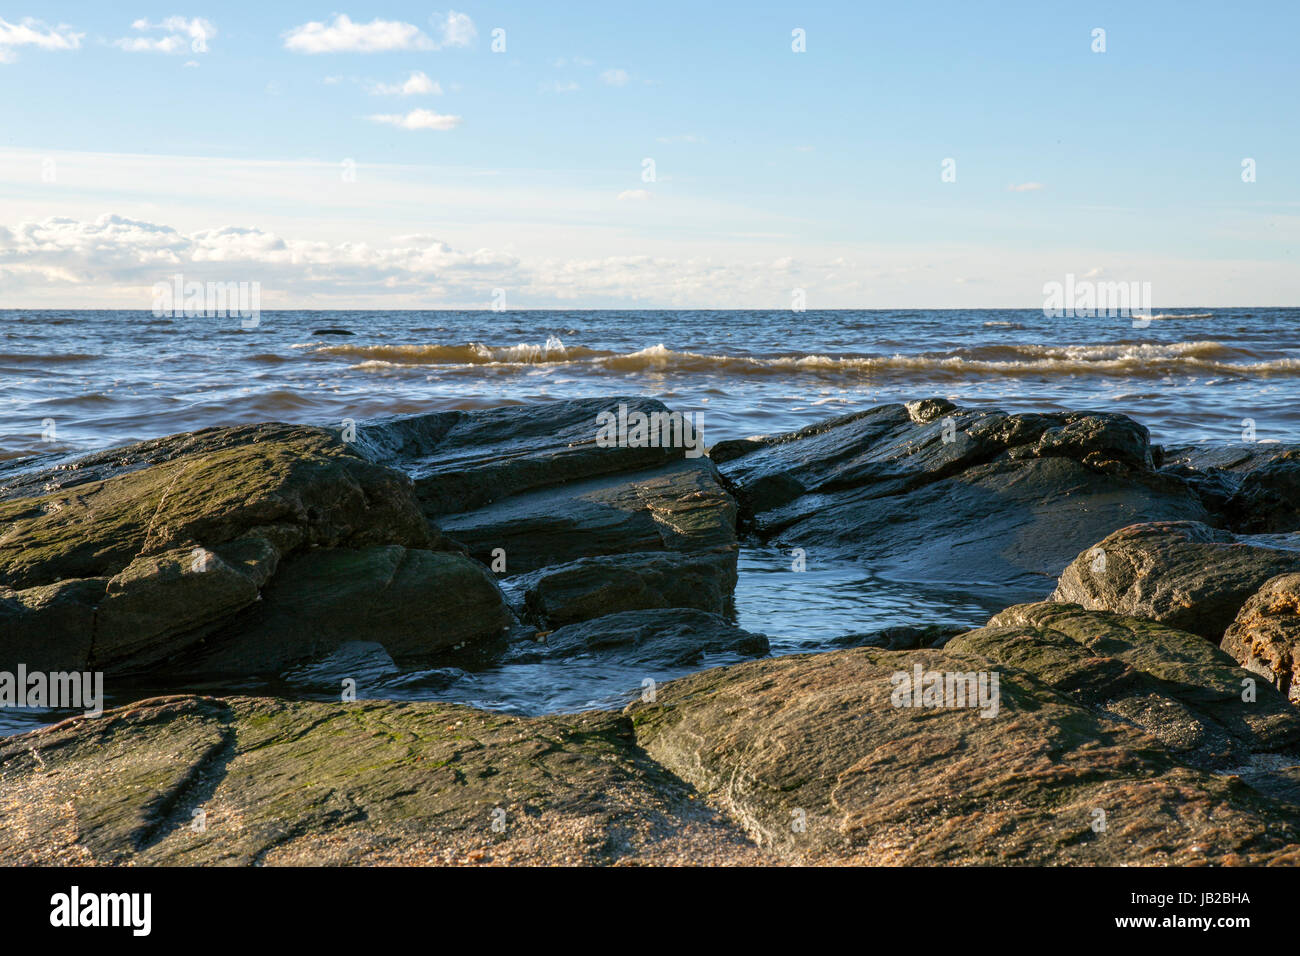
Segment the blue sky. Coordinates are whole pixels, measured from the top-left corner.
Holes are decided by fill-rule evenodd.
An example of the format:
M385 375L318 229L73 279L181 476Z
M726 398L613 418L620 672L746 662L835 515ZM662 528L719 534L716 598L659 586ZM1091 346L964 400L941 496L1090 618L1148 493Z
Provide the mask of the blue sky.
M788 307L795 287L812 307L1040 306L1042 284L1073 274L1152 283L1156 305L1295 305L1300 293L1300 131L1293 102L1300 85L1300 5L1277 2L1241 8L1205 3L967 4L495 4L454 7L394 2L347 8L308 3L130 4L44 2L0 10L0 306L141 307L153 283L169 275L261 282L265 307L485 307L500 288L512 307ZM793 29L806 31L806 52L791 50ZM942 181L943 160L955 159L956 181ZM1245 158L1255 160L1256 181L1242 182ZM1094 52L1093 29L1105 29L1105 52ZM504 30L505 52L492 51L495 29Z

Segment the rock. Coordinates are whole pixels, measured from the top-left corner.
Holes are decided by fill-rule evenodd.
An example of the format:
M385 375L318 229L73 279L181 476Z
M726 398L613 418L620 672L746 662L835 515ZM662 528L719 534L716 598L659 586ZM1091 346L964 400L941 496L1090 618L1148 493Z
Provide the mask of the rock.
M356 334L349 330L337 328L322 329L314 330L311 334L315 336L327 335L336 336L353 336Z
M713 554L696 555L667 552L641 552L585 558L512 578L509 586L523 595L522 615L544 628L554 628L620 611L680 607L726 614L732 605L736 579L735 561L729 556L723 559Z
M719 482L714 464L702 459L675 463L660 468L575 481L558 487L521 493L469 512L443 515L439 520L444 533L464 545L472 556L491 566L497 556L504 558L507 573L529 572L584 557L652 551L714 554L724 576L736 573L736 503Z
M461 554L387 546L358 549L314 550L288 560L250 613L235 618L209 638L198 652L163 668L170 676L232 676L277 673L294 662L317 660L361 636L380 645L399 663L418 663L451 660L451 652L471 647L480 654L497 648L493 638L501 638L513 620L491 575L481 566Z
M714 463L682 447L598 447L596 440L602 413L671 414L663 404L649 399L613 398L581 400L394 419L359 428L357 447L373 461L392 465L410 473L426 515L471 555L503 576L507 589L526 593L526 611L541 625L554 627L611 611L679 606L726 612L737 580L736 502L723 486Z
M162 673L193 654L222 659L217 643L231 641L226 659L258 660L273 672L308 653L326 653L367 626L378 627L396 654L435 653L452 644L494 640L510 617L498 589L483 571L463 556L436 552L446 546L428 523L405 475L367 460L325 430L276 423L176 435L66 462L5 472L0 510L0 669L22 662L33 670L94 669L116 677ZM432 625L433 589L450 583L464 590L438 597ZM253 623L245 636L230 630L236 620ZM278 622L272 628L254 626L265 619Z
M964 632L965 628L947 625L932 624L923 626L898 625L867 632L849 634L833 639L828 643L835 647L872 647L890 650L912 650L930 647L941 647L952 637Z
M515 663L567 658L582 655L594 655L609 663L640 667L697 665L708 655L729 655L733 660L769 654L767 637L740 629L716 614L688 608L621 611L564 627L547 634L543 642L518 644L512 650L509 660Z
M605 712L526 720L450 704L361 702L352 704L186 696L151 700L0 741L0 852L10 864L240 865L492 863L575 864L633 862L757 862L758 855L737 827L695 800L688 787L648 759L636 744L629 719Z
M1246 674L1229 655L1196 635L1151 621L1083 609L1077 605L1045 602L1012 607L994 616L983 628L956 637L946 644L947 652L980 655L998 664L1023 670L1097 714L1130 722L1155 737L1184 763L1203 769L1224 770L1247 764L1255 754L1282 752L1300 743L1300 713L1267 687L1244 701Z
M659 686L655 702L629 705L638 740L653 758L695 786L779 860L802 863L934 865L1045 864L1151 865L1300 862L1296 808L1243 784L1241 777L1198 769L1132 721L1078 700L1072 690L1058 690L1031 673L968 650L891 651L859 648L819 654L788 656L705 671ZM896 694L919 665L923 673L999 675L999 711L986 719L978 708L895 706ZM1110 683L1137 669L1117 658L1078 659L1074 684ZM984 635L983 646L1010 654L1016 645ZM1169 696L1196 699L1204 689L1195 684ZM1091 668L1102 669L1099 682L1086 677Z
M161 865L398 863L700 863L1221 865L1300 864L1300 715L1265 684L1253 702L1240 699L1241 669L1203 639L1162 625L1052 603L1011 608L939 650L854 649L746 662L659 684L655 696L624 709L526 719L444 703L292 702L268 698L182 696L149 700L0 741L0 853L12 863ZM689 643L722 627L705 612L629 611L557 630L548 653L640 652L647 640ZM986 693L969 701L912 699L906 686L918 669L950 680L966 675ZM386 667L376 645L338 648L331 666ZM694 620L675 634L656 625L684 613Z
M886 405L814 425L801 431L724 448L720 470L741 503L743 516L763 540L806 550L810 564L820 559L856 559L870 564L881 576L945 585L1005 600L1042 597L1057 574L1083 546L1116 529L1139 520L1206 518L1205 508L1184 480L1154 471L1146 429L1122 415L1083 412L1046 415L1008 415L1000 411L964 410L937 398L905 405Z
M1294 704L1300 704L1300 574L1286 574L1270 579L1248 599L1224 635L1222 648L1246 669L1263 677Z
M1111 534L1080 554L1062 573L1050 600L1081 605L1088 610L1107 610L1157 621L1197 634L1217 643L1246 600L1271 577L1300 569L1300 536L1239 536L1192 521L1137 524Z
M659 401L630 397L617 397L417 415L366 424L358 428L356 447L371 460L399 469L413 478L417 495L431 517L470 511L509 496L597 476L639 471L683 459L685 449L668 447L597 447L598 415L625 405L630 412L667 414L669 410Z
M1245 533L1284 533L1300 531L1300 451L1292 451L1247 473L1243 478L1236 492L1228 501L1225 509L1234 528Z
M1164 471L1184 478L1197 491L1218 524L1238 533L1287 533L1300 531L1300 445L1276 443L1254 443L1222 446L1189 446L1171 450Z

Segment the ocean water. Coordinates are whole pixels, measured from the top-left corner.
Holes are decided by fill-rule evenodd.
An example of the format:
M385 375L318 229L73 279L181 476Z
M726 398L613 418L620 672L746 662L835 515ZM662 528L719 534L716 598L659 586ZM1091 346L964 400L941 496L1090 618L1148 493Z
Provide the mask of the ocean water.
M699 413L706 442L780 432L881 403L932 396L1009 411L1083 409L1124 412L1147 426L1160 444L1239 441L1248 418L1259 440L1300 441L1300 309L1185 308L1161 313L1137 324L1127 317L1046 318L1040 310L377 312L373 311L264 311L253 329L236 317L157 318L149 312L0 310L0 460L94 450L180 431L269 420L322 424L439 410L479 408L594 395L635 394L659 398L674 409ZM781 552L751 546L742 553L736 612L740 625L769 635L776 653L825 648L838 636L898 624L979 625L995 610L960 595L926 592L874 578L870 569L851 564L795 575ZM374 658L370 696L446 699L529 713L619 704L639 689L641 678L593 660L501 667L473 673L445 670L402 674ZM280 689L313 697L313 678L299 676Z

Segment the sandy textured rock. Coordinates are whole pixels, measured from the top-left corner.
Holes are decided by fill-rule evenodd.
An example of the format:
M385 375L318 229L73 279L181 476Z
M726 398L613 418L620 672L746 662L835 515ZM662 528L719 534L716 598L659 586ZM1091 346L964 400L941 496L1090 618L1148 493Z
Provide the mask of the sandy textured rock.
M1161 622L1196 633L1217 643L1248 597L1271 577L1300 569L1300 536L1239 536L1196 522L1159 522L1126 527L1089 546L1062 573L1051 599L1093 610L1109 610Z
M1269 687L1259 687L1232 657L1199 636L1151 621L1085 609L1075 605L1044 602L1009 608L994 616L985 627L953 638L944 648L951 653L978 654L1000 665L1023 670L1101 716L1128 721L1160 740L1171 753L1190 766L1221 771L1249 765L1260 754L1288 752L1300 744L1300 713Z
M1047 415L1010 415L994 410L965 410L937 398L907 405L886 405L764 440L726 443L712 450L741 502L744 516L763 539L806 550L810 564L822 557L863 560L884 576L945 585L1009 600L1043 597L1054 578L1082 547L1117 528L1142 520L1206 517L1205 508L1184 480L1154 471L1146 429L1124 416L1085 412Z
M1300 574L1286 574L1269 580L1248 599L1224 635L1222 648L1245 668L1265 678L1294 704L1300 704Z
M648 759L635 743L629 720L609 712L527 720L446 704L284 702L271 699L176 697L152 700L0 742L0 854L11 863L139 864L482 863L753 862L758 856L735 825L694 800L688 787Z
M894 652L864 648L754 662L692 675L660 687L656 702L630 705L638 739L653 757L697 787L779 859L816 863L907 864L1171 864L1300 862L1297 809L1244 784L1241 777L1194 768L1131 720L1105 714L1030 674L975 653L932 650ZM989 720L973 709L894 707L892 676L917 666L943 673L999 672L1001 710Z

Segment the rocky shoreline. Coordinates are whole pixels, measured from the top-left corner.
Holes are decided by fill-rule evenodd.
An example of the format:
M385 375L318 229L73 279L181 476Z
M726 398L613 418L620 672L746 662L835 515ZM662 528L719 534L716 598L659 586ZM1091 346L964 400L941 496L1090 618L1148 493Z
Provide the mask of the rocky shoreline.
M99 672L116 687L176 688L275 675L343 659L361 642L380 646L398 667L553 662L593 656L644 676L640 697L622 710L522 718L446 703L341 699L335 702L176 693L0 740L0 848L10 860L33 863L157 864L434 863L1300 864L1300 449L1277 444L1162 449L1129 417L1093 412L1012 415L930 399L842 416L787 435L721 441L699 457L689 447L596 441L601 413L673 414L658 401L626 396L415 416L333 430L281 424L205 429L73 459L7 463L0 471L0 671ZM821 560L859 560L895 578L976 594L1003 610L974 631L911 627L846 637L843 650L770 657L768 638L732 624L740 542L758 541ZM705 661L729 663L656 684L656 668Z

